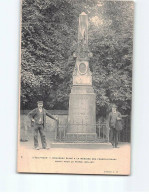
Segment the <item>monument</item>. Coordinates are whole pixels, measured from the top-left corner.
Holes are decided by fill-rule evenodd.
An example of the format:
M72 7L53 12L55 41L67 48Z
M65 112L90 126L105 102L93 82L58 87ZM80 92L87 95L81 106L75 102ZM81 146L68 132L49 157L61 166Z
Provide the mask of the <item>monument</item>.
M96 138L96 96L94 92L94 90L92 86L92 74L89 67L89 60L91 56L92 58L92 54L89 50L88 45L88 15L84 12L79 15L78 41L78 45L77 50L74 54L75 59L76 57L76 62L73 73L73 87L72 87L69 99L69 104L68 123L68 127L66 133L66 139L73 142L77 142L94 141Z

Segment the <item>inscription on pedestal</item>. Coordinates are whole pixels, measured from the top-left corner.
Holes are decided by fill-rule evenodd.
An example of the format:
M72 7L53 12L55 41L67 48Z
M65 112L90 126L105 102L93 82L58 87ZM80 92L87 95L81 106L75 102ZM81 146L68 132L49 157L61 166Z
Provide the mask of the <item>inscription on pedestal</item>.
M96 132L96 127L95 108L95 94L93 93L90 94L88 93L84 94L70 94L69 107L68 127L68 132L82 133L91 133Z

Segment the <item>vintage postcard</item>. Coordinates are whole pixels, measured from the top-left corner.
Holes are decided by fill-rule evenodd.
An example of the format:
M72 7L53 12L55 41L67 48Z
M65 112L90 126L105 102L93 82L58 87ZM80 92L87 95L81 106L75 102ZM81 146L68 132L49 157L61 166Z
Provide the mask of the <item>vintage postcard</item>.
M130 175L131 127L132 76L133 48L134 1L111 1L89 0L22 0L21 46L19 106L18 143L18 152L17 171L28 173L52 173L75 174L91 174L114 175Z

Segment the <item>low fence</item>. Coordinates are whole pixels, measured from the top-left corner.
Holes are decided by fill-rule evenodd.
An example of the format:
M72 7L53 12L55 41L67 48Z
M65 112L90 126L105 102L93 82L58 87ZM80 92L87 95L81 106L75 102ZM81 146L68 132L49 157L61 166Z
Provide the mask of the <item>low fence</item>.
M131 134L130 121L130 116L125 116L127 117L123 117L122 120L122 127L123 125L122 131L119 132L119 141L122 142L130 142L131 138ZM102 138L100 139L106 139L104 140L109 141L110 129L108 124L106 123L108 122L99 122L97 125L96 130L97 128L97 133L98 137Z
M105 142L109 142L110 129L108 124L106 123L108 122L100 122L96 123L96 128L97 138L104 142L105 140ZM129 116L122 118L122 124L123 128L122 131L119 132L119 141L122 142L130 142L131 137L130 130L130 118ZM65 139L68 127L68 124L66 123L59 123L59 126L57 130L55 138L59 140L60 141L66 140ZM82 126L82 129L85 129L86 124L73 124L76 126L78 125L80 129L80 126Z
M47 117L47 125L46 131L51 140L53 140L64 141L65 139L68 127L68 115L66 114L60 114L56 113L56 112L54 113L59 115L53 115L55 116L59 119L59 123L58 124L54 121ZM30 121L26 115L29 112L24 112L21 114L20 121L20 136L22 140L25 139L31 134L32 129L30 125ZM109 134L110 132L109 127L106 121L102 122L97 122L96 125L96 130L97 138L98 140L102 140L104 142L109 142ZM123 130L119 132L119 141L122 142L130 142L130 118L129 116L122 119L123 126ZM76 127L77 129L77 125L83 129L86 129L85 125L88 125L86 124L74 124Z

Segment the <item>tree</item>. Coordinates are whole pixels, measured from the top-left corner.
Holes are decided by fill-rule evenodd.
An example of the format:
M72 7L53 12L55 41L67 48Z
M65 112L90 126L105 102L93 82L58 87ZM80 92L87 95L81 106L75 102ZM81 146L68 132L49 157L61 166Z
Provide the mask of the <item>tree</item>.
M96 0L60 0L51 1L47 0L24 0L22 7L22 35L21 48L22 52L21 75L21 109L31 109L36 106L36 102L40 99L44 99L45 105L47 109L68 109L69 95L72 84L72 75L75 63L72 53L77 49L78 21L79 14L83 11L87 13L89 18L89 47L93 55L93 57L90 62L90 67L93 73L93 86L95 90L97 98L97 115L103 115L108 111L110 103L116 103L119 107L121 112L125 114L130 114L131 109L132 81L132 60L133 38L133 2L125 2L121 1L117 2L113 1L109 1L100 2Z

